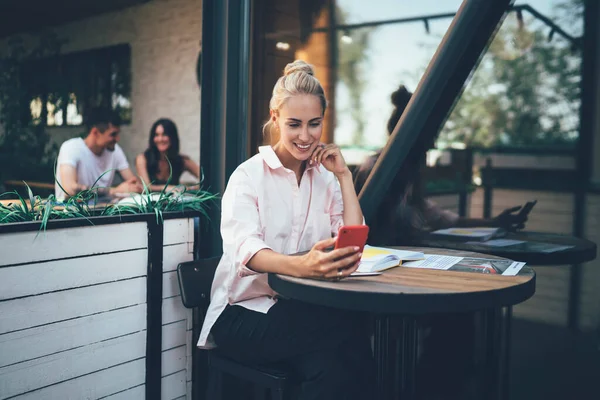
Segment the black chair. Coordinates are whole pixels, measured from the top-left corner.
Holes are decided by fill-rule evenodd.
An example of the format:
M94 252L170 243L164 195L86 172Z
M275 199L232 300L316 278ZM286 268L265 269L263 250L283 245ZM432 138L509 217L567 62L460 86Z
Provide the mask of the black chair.
M291 388L289 376L285 371L261 366L245 365L219 354L218 348L206 352L208 360L208 376L207 399L212 400L218 400L222 398L221 388L223 374L227 374L253 384L255 395L265 398L266 391L269 390L271 400L286 400L289 396L288 392ZM213 279L220 257L204 259L179 264L177 268L178 278L182 301L184 306L191 309L196 308L198 317L196 322L201 325L206 315L210 299L210 293ZM202 359L198 353L196 359ZM205 350L196 349L199 353ZM196 368L201 367L196 364Z

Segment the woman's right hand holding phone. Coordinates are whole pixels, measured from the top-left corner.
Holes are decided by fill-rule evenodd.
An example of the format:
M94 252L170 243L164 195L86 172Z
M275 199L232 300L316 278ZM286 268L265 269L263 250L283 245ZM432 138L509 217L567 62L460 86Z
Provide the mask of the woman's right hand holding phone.
M352 274L358 267L361 256L358 246L346 247L329 251L324 250L335 245L336 238L321 240L315 244L309 252L301 256L298 265L298 277L340 280Z

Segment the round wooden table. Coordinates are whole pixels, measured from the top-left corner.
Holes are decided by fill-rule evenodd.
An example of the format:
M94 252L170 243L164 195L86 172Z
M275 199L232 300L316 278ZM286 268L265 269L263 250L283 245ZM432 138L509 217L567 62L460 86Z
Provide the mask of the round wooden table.
M512 316L512 306L530 298L535 293L535 272L526 265L517 276L503 276L470 272L443 271L402 267L393 268L378 276L352 277L338 282L297 278L269 273L269 285L282 296L314 304L371 313L375 318L374 352L375 352L377 383L375 398L385 400L399 393L403 399L415 397L417 349L417 328L416 317L426 314L443 313L481 312L485 330L488 334L486 342L487 352L491 355L488 366L494 369L485 375L494 378L485 384L490 391L486 398L505 397L508 374L508 352L510 344L510 320ZM392 370L397 361L391 353L391 320L400 317L403 331L401 357L402 361L401 377L393 376ZM398 247L399 249L419 251L428 254L439 254L465 257L500 258L477 253L444 249L412 247Z
M428 236L418 240L415 244L419 246L451 249L478 252L524 262L530 265L552 265L579 264L596 259L597 245L589 240L567 235L535 232L517 232L508 234L500 239L506 239L530 242L538 242L573 247L553 252L545 252L519 245L499 247L495 246L488 246L482 243L464 242L453 240L441 239L437 237Z

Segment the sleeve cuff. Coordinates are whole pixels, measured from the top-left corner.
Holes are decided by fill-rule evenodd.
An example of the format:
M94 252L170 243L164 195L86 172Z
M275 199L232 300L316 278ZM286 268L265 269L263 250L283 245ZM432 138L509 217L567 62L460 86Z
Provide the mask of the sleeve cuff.
M260 274L260 272L255 271L251 269L247 266L248 261L259 251L265 249L272 249L261 240L254 238L249 238L241 245L238 252L239 260L237 264L237 272L239 277L250 276Z
M76 168L77 166L77 162L74 160L59 160L57 163L58 166L63 165L68 165L72 166Z

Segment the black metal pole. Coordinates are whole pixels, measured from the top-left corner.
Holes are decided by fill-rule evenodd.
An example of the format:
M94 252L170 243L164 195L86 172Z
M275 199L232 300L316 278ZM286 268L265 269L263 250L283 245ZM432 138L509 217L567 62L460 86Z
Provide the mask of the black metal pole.
M161 396L161 388L162 366L161 362L162 346L162 296L163 292L162 283L163 249L163 224L157 222L154 217L150 217L147 222L148 230L148 253L147 276L147 305L146 356L145 360L146 364L145 397L148 400L160 400Z
M248 135L250 52L250 10L251 2L247 0L204 0L202 34L203 40L201 86L201 161L204 173L204 188L214 193L223 194L229 177L236 167L248 157ZM212 207L209 211L209 222L199 227L199 232L197 237L196 256L203 257L219 256L222 252L222 240L220 234L220 207ZM204 397L205 382L201 382L202 374L208 368L206 352L194 352L193 398L198 399Z
M200 158L204 175L203 187L211 192L222 194L225 187L225 133L226 111L226 88L227 78L226 74L227 54L227 10L229 1L213 0L203 0L203 7L202 35L203 41L202 47L201 100L201 135ZM220 218L220 212L215 206L209 210L209 223L200 228L200 242L198 248L199 253L205 257L216 256L221 250L222 244L219 232Z
M227 77L226 108L225 112L226 118L225 169L224 173L225 183L237 166L247 159L249 154L248 142L249 130L249 87L250 59L250 0L229 0L227 32Z
M338 82L339 51L338 40L338 32L335 28L337 24L336 0L329 0L328 5L328 30L326 34L328 38L329 52L329 82ZM336 119L335 107L330 107L328 111L327 122L331 128L330 129L330 133L325 135L332 143L334 139L333 130ZM336 98L336 85L334 84L328 88L328 100L331 104L335 104Z
M580 127L577 151L577 175L579 183L575 192L573 232L574 236L582 237L585 233L586 194L590 183L593 153L594 121L597 106L596 91L598 79L597 68L597 44L599 39L598 17L600 13L600 2L591 0L587 0L584 4L584 32L583 39L581 93L580 118ZM568 315L568 327L575 330L579 329L579 309L581 285L581 265L572 265L570 272L570 281Z
M463 156L464 157L462 181L460 182L459 203L459 215L462 217L467 217L468 213L468 202L469 190L472 184L473 176L472 177L473 165L473 151L470 147L464 150Z
M505 307L503 315L503 342L502 351L500 387L501 393L501 399L510 399L510 381L511 359L512 327L512 321L513 309L511 305Z
M370 221L394 177L402 165L408 153L419 135L436 135L449 113L454 102L463 89L465 82L510 6L513 0L464 0L431 61L403 115L398 123L361 192L359 198L366 221Z
M390 376L391 358L390 360L391 352L390 339L391 317L387 315L375 315L374 340L374 355L376 367L376 386L373 398L376 399L386 400L391 399L393 387L392 377Z
M212 192L222 194L226 186L228 178L235 168L248 157L248 120L250 25L250 0L205 0L203 4L203 34L201 120L201 161L204 173L204 187ZM205 228L201 226L199 252L204 257L219 255L222 251L222 242L219 231L220 219L220 209L214 206L209 213L210 221Z
M493 196L492 192L493 188L493 182L492 163L491 158L488 157L486 160L486 164L482 171L483 200L483 218L487 219L491 218L492 210L492 202Z

